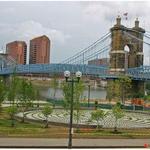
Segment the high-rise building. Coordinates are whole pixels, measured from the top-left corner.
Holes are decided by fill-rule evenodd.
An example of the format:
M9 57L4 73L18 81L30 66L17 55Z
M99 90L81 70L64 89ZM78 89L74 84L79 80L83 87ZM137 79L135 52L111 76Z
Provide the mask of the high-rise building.
M48 37L44 35L43 36L37 37L31 40L30 41L30 53L29 64L37 64L35 63L41 64L50 63L50 41Z
M13 57L11 58L15 60L17 64L26 64L27 50L27 46L25 42L23 41L14 41L6 44L6 53L9 55L7 56Z

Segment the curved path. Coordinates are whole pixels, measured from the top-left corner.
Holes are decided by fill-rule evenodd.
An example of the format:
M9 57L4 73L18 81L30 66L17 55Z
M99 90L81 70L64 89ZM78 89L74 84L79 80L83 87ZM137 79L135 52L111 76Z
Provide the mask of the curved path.
M150 128L150 115L148 114L139 113L135 112L125 112L125 116L122 118L118 120L118 122L117 126L120 128ZM67 112L61 109L57 109L53 111L52 115L50 115L48 119L50 121L48 122L63 123L68 124L69 122L69 114L65 113ZM79 124L84 125L96 125L96 122L94 121L90 121L90 118L92 110L88 110L88 111L83 110L81 114L80 121L79 119ZM32 111L29 111L25 113L27 118L32 120L43 121L45 120L45 118L41 112L40 110L36 110ZM115 124L115 119L111 113L104 119L104 122L101 122L104 128L113 128ZM16 115L16 116L21 117L24 115L21 112ZM76 120L74 116L74 118L73 123L76 124ZM104 110L107 111L109 110Z

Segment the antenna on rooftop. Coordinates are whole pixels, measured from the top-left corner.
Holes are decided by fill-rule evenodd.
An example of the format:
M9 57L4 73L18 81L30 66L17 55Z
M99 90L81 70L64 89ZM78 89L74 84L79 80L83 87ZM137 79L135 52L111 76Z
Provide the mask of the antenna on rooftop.
M4 53L4 49L2 44L1 49L2 53Z

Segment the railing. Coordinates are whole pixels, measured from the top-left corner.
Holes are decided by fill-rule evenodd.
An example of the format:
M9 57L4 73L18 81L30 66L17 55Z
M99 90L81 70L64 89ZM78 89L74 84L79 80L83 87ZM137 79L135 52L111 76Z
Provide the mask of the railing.
M72 73L74 73L78 71L80 71L84 74L89 75L94 75L105 74L108 69L106 66L102 66L88 65L80 65L64 64L32 64L28 65L16 65L14 68L12 67L3 68L0 72L0 75L11 74L15 73L14 72L18 74L25 74L48 73L56 73L60 74L65 72L64 71L68 70Z
M14 68L13 66L9 66L6 68L2 68L0 71L0 75L7 75L15 73L20 74L54 74L52 73L63 74L64 72L64 71L68 70L72 73L74 73L78 71L81 71L83 75L89 75L96 76L100 78L106 78L104 79L113 78L117 78L120 76L117 74L111 74L109 71L109 70L108 66L103 66L105 65L100 66L94 65L86 65L80 64L76 65L70 64L31 64L27 65L16 65ZM134 79L135 80L150 80L150 66L140 66L142 67L133 68L129 68L125 74L126 75Z

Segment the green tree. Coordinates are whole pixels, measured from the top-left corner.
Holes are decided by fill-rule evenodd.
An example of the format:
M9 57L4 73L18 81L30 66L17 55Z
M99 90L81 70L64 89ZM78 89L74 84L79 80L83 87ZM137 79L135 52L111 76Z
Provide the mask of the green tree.
M112 111L113 116L115 117L115 121L114 132L117 132L117 126L118 120L124 117L124 115L125 115L123 110L122 110L120 106L122 105L119 104L117 104L113 106Z
M20 88L19 85L19 81L20 81L18 77L17 77L15 73L11 76L11 78L9 84L7 86L7 100L11 102L9 103L14 106L15 102L15 100L17 100L18 96L17 98L18 94L18 89Z
M78 125L80 118L82 115L83 114L79 111L81 110L80 107L80 99L83 93L85 85L84 87L84 85L83 81L80 80L79 83L74 83L74 94L73 92L74 104L73 102L74 109L76 112L74 114L75 118L77 122L77 126ZM63 89L64 101L64 107L66 110L66 111L70 110L70 107L72 94L71 91L72 93L71 88L72 88L70 83L68 83L64 82L63 84L62 91Z
M11 106L7 108L7 112L10 117L11 121L11 127L14 127L15 125L15 118L14 117L17 112L17 107L15 106Z
M46 120L45 124L45 128L48 128L48 116L52 114L53 110L52 106L48 104L44 106L42 110L42 114L43 114Z
M91 119L92 121L96 121L97 125L97 128L99 131L100 127L104 126L104 120L106 116L107 118L108 112L106 112L103 110L101 109L100 109L93 111L91 114Z
M39 108L40 107L39 104L40 96L40 92L38 88L35 88L35 99L37 102L37 107Z
M72 96L71 89L72 88L70 83L63 82L62 85L62 89L64 98L63 102L63 106L66 111L68 111L70 107L71 99Z
M75 83L74 96L74 103L75 101L74 105L74 109L76 112L75 116L77 116L75 118L77 122L77 129L79 129L79 124L78 126L79 122L80 119L82 115L83 117L83 115L80 104L80 99L84 91L85 86L84 85L83 81L81 80L80 79L79 83Z
M150 102L150 95L146 95L148 96L144 96L144 100Z
M130 78L127 76L120 76L119 81L119 85L121 93L120 96L121 94L121 100L124 105L124 103L126 98L130 96L131 94L130 89L131 91L132 85L131 86L132 81L131 78Z
M119 101L123 103L124 103L126 98L130 95L131 85L132 81L129 77L125 76L121 75L123 76L121 76L117 79L112 80L108 81L107 90L107 97L109 100L110 102L113 99L117 101Z
M28 93L28 99L33 102L34 99L35 101L36 95L36 89L33 85L31 81L27 81L28 85L28 89L27 87Z
M145 89L146 87L147 94L150 95L150 81L147 81L146 84Z
M74 104L74 109L76 110L80 107L80 103L79 101L81 96L82 96L84 89L85 86L84 85L82 81L79 81L79 83L74 83L74 88L73 86L74 90L73 96L74 100L74 102L73 106ZM64 99L64 108L67 110L71 109L70 108L72 93L71 88L72 88L70 83L63 82L62 87Z
M0 113L2 108L1 106L6 97L6 87L4 81L2 77L0 77Z
M109 82L108 80L107 87L107 98L109 101L110 102L113 100L111 99L115 100L119 98L120 100L120 93L119 84L118 80L110 80Z
M79 130L79 121L81 117L82 116L84 115L81 110L80 105L80 99L83 93L85 86L82 80L80 80L79 83L74 83L74 90L73 97L74 99L73 104L74 110L75 110L73 114L77 124L77 130ZM62 84L62 88L64 97L64 106L65 110L69 113L71 101L72 93L71 87L72 88L70 83L63 82L65 83Z
M55 104L56 94L58 86L58 78L57 74L54 74L50 84L54 91L53 94L54 104L54 108L55 106Z
M18 94L19 96L18 95L19 99L19 102L21 106L21 111L22 109L23 115L22 122L24 122L25 118L25 111L27 111L29 107L30 109L31 105L32 107L33 101L35 98L35 92L33 86L31 82L24 79L23 79L21 80L20 81L20 86Z

